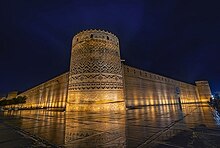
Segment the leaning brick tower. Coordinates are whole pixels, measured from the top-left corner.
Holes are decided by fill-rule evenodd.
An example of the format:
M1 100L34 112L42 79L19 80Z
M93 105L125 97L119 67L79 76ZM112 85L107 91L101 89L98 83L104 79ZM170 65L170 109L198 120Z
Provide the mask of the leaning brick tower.
M68 95L67 102L66 111L125 111L125 105L123 89L123 82L121 62L120 58L119 41L117 37L113 34L105 31L97 30L87 30L79 33L73 37L72 46L69 77Z

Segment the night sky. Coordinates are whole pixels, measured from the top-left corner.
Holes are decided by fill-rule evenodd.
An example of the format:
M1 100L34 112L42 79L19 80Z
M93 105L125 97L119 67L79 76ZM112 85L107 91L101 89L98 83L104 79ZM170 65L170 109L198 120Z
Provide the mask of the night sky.
M220 91L220 68L219 64L220 50L220 1L204 1L198 0L192 1L162 0L133 0L135 1L105 0L99 1L85 0L1 0L0 6L0 94L15 90L23 91L52 78L69 70L69 66L72 37L80 31L88 29L101 29L109 31L115 34L120 39L121 58L125 60L127 65L133 66L144 70L193 84L195 80L209 80L212 91Z

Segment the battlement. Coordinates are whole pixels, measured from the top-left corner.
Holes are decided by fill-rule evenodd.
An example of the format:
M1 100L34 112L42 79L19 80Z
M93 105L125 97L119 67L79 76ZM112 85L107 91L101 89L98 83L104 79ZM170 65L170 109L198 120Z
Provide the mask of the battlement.
M113 34L109 32L103 30L99 30L92 29L88 30L85 30L80 32L76 35L73 37L72 44L74 45L81 42L87 40L85 41L94 39L97 40L104 40L108 42L111 42L111 44L114 44L118 46L119 45L119 41L117 37Z
M209 85L209 82L207 81L196 81L196 83L195 81L196 85Z

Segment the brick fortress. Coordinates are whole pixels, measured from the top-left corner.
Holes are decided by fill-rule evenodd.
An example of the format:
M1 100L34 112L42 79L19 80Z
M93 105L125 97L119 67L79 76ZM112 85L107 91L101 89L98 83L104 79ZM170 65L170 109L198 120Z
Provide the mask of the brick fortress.
M67 111L124 111L128 107L134 107L152 105L179 104L180 103L195 103L208 101L211 96L211 93L209 85L207 81L196 81L194 85L172 79L125 65L121 61L120 56L119 39L113 34L105 31L97 30L87 30L79 33L73 37L70 65L70 70L67 72L50 80L32 88L20 94L22 96L27 96L27 102L22 105L17 105L13 107L26 108L39 108L64 109Z

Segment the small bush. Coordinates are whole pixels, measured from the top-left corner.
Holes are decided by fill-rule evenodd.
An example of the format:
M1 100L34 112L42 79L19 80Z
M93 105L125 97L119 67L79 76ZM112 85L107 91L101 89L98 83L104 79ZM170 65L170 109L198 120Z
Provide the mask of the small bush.
M25 96L18 96L18 97L10 99L11 100L8 100L4 99L6 100L1 100L0 102L0 106L13 105L17 104L21 104L26 103L26 101L27 97Z

